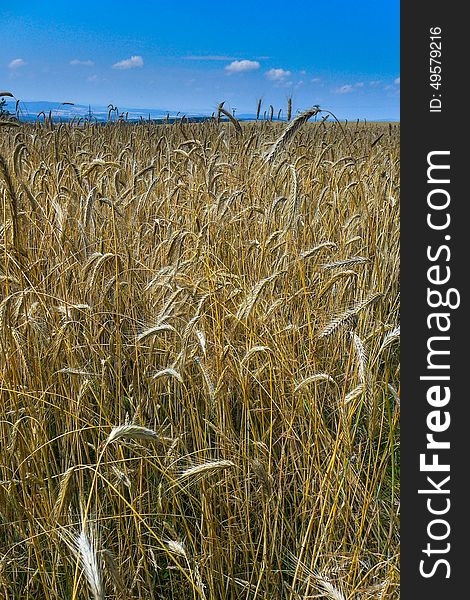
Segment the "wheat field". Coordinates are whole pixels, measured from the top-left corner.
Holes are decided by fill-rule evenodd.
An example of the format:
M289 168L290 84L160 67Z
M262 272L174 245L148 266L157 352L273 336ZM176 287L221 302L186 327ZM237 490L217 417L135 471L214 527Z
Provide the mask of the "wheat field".
M0 594L6 599L109 599L228 600L386 599L399 597L399 125L386 123L290 122L217 122L168 124L53 124L43 123L0 126L1 271L0 336Z

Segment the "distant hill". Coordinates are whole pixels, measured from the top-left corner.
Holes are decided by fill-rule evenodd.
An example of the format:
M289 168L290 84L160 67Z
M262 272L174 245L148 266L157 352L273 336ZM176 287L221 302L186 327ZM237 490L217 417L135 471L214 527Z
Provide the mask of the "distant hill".
M211 113L183 112L168 111L164 109L119 107L110 113L108 107L99 105L66 104L55 101L28 101L19 103L18 116L21 121L37 121L39 113L44 112L47 116L51 115L54 121L68 121L79 118L86 119L91 116L93 121L106 122L110 119L115 121L121 118L131 122L150 119L165 122L168 118L170 123L181 120L183 115L191 121L203 121L211 117ZM246 121L255 120L257 116L253 113L235 113L237 120ZM14 115L16 110L16 101L8 100L6 104L7 110ZM380 119L379 122L397 122L397 119ZM286 121L285 116L277 119L275 114L274 121Z
M108 107L98 105L66 104L58 102L46 101L29 101L25 102L20 102L18 108L18 115L19 119L28 121L37 120L39 114L43 112L49 117L49 112L54 120L70 120L74 118L91 118L101 121L116 120L120 117L129 120L139 120L140 118L149 119L159 119L166 118L168 114L172 117L176 116L173 112L160 109L120 108L110 111ZM14 114L16 105L14 101L9 101L6 106L7 110Z
M105 106L62 103L55 101L27 101L18 103L18 118L23 121L36 121L41 113L50 114L54 121L69 121L75 118L91 118L100 122L122 118L129 121L138 121L142 119L163 120L169 118L170 122L181 119L184 114L188 119L196 121L210 118L210 114L168 111L163 109L118 107L116 111ZM6 103L6 109L15 115L16 109L16 102L11 100ZM247 114L236 115L238 119L245 120L255 119L255 114Z

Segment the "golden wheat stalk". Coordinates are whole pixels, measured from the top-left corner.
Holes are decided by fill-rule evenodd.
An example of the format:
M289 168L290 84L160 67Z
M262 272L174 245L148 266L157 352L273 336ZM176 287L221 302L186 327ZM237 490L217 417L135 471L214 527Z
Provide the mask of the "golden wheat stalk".
M242 135L243 131L241 126L239 122L230 112L226 110L223 106L223 101L218 107L218 117L222 114L228 118L234 127L237 133L237 134Z
M196 465L190 467L182 471L178 477L179 481L186 480L192 478L203 476L222 470L233 468L236 466L234 462L230 460L218 460L216 461L210 461Z
M326 381L337 385L336 381L329 374L325 373L316 373L310 376L309 376L298 383L294 388L294 392L297 392L308 386L309 384L320 381Z
M267 155L265 157L265 162L270 163L274 160L275 156L288 144L300 127L304 124L313 116L320 112L320 108L316 106L302 112L289 123L279 138L275 141Z
M318 336L319 339L326 337L330 335L338 330L348 323L350 323L352 318L354 317L366 307L377 302L382 297L382 293L373 293L364 300L354 305L331 320L321 331Z
M123 440L142 440L157 441L174 442L173 438L165 437L150 429L145 427L132 424L127 424L114 427L112 429L106 440L106 445Z

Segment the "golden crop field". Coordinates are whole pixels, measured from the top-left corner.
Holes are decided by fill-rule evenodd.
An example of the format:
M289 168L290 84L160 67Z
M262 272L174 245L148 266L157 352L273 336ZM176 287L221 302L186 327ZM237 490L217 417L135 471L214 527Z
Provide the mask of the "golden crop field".
M338 600L398 598L399 573L399 124L306 122L298 117L289 124L265 121L158 124L25 124L0 127L1 270L0 327L0 595L6 599L306 600L317 597Z

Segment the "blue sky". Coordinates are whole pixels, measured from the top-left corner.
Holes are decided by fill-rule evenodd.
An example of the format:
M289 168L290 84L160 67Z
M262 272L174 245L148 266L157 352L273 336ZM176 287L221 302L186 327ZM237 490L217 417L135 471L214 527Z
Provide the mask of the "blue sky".
M277 0L259 3L240 0L235 3L207 1L191 2L181 0L173 7L169 1L139 2L33 1L9 2L0 6L0 88L11 91L21 100L47 100L106 105L112 102L119 107L158 108L173 111L211 113L222 99L239 113L255 112L257 99L263 98L264 107L285 108L288 96L293 95L294 109L302 109L315 104L334 112L341 118L399 119L399 1L341 0L325 4L304 1L293 5Z

